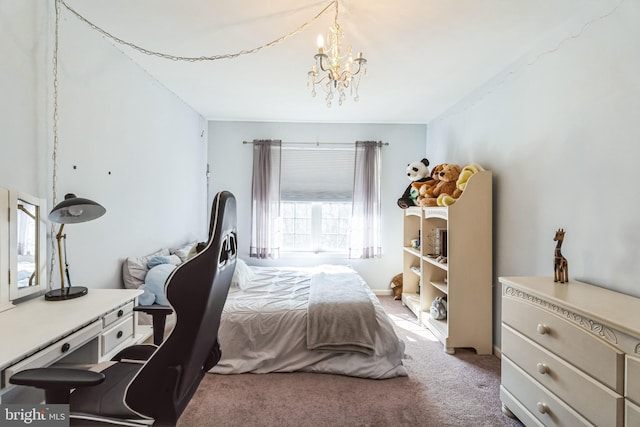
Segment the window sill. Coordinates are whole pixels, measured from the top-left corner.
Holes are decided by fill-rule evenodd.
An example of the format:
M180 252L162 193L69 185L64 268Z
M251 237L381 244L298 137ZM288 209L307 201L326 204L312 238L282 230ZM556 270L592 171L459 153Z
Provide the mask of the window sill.
M325 258L344 259L348 259L348 252L311 252L293 251L290 252L281 252L281 259L307 258Z

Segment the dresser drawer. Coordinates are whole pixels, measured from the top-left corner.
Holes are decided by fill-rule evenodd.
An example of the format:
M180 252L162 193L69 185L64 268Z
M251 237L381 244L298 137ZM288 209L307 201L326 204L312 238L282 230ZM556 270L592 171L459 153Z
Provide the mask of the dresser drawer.
M618 393L623 394L624 354L614 347L578 326L569 321L527 302L504 296L502 300L502 318L504 322L535 342L548 349L565 360L569 360L571 364L586 372Z
M582 426L594 426L592 424L561 400L543 387L529 376L512 362L503 353L502 360L502 386L516 399L525 407L530 409L530 413L546 426L569 426L573 427Z
M502 330L502 354L507 357L533 378L573 408L580 408L581 414L596 426L622 426L624 405L624 398L584 373L504 324Z
M110 329L104 332L101 337L102 343L102 356L104 356L119 345L133 336L134 328L134 317L130 315L114 326Z
M526 408L502 385L500 387L500 397L503 407L502 411L506 415L510 417L514 416L523 424L528 427L536 426L537 427L545 427L536 417L532 415L530 411ZM506 407L508 413L504 411Z
M640 426L640 407L634 404L627 400L625 406L625 427L635 427Z
M637 405L640 405L640 360L639 358L627 355L626 357L625 382L625 397L632 401Z
M103 317L103 327L105 328L117 321L127 316L128 314L133 312L134 304L132 300L131 302L124 305L110 312Z
M50 365L75 351L80 347L98 335L103 327L99 319L63 339L52 344L29 357L7 368L4 375L4 385L9 384L9 378L16 373L27 369L45 367Z

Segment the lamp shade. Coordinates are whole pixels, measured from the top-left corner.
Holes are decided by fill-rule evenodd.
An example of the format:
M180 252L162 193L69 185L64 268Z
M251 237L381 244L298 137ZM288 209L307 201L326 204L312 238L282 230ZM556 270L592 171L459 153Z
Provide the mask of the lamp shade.
M88 199L76 197L75 194L70 193L65 195L65 200L59 203L53 208L49 214L49 220L56 223L65 224L69 224L80 223L93 220L100 217L106 213L106 209L98 203Z

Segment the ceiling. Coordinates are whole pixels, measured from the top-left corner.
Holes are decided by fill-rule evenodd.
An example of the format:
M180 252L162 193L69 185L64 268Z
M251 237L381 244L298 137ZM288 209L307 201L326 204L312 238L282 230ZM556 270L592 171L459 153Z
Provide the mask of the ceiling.
M126 46L117 46L166 87L209 120L360 123L427 123L526 53L548 33L597 0L340 0L339 22L345 32L345 43L353 47L354 52L362 51L368 62L367 76L361 81L359 102L349 99L341 106L327 108L321 88L316 98L312 98L306 85L308 72L313 62L317 35L326 33L334 18L333 7L298 33L271 47L232 59L196 62L173 61L143 54ZM117 37L147 49L179 56L210 56L233 53L261 46L291 32L318 14L331 1L297 0L65 0L67 4L90 21ZM71 16L63 7L62 15Z

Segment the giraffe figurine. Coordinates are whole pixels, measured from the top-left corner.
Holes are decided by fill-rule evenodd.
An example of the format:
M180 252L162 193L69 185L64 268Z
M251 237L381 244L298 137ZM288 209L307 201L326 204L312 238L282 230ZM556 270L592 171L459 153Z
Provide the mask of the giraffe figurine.
M562 229L558 229L553 240L557 242L554 253L554 282L564 283L568 282L568 262L566 258L561 254L561 246L563 242L565 231Z

